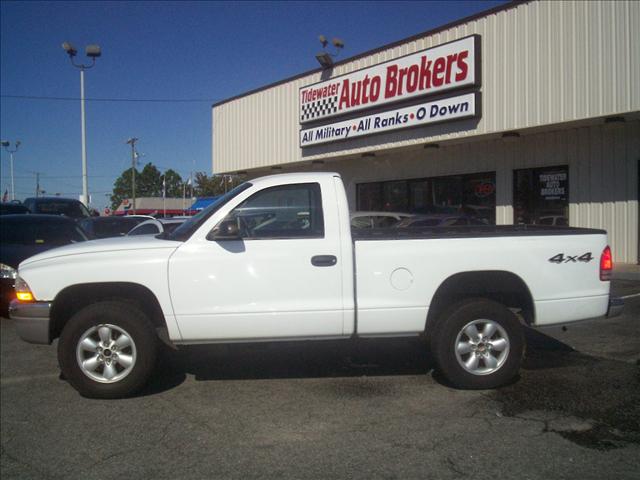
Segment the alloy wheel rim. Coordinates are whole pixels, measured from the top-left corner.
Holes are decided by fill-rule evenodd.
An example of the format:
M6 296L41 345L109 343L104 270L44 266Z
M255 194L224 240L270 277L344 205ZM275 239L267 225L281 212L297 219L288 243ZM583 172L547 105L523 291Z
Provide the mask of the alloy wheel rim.
M504 328L494 321L489 319L476 319L465 325L458 334L454 346L456 358L460 366L466 371L475 375L488 375L494 373L502 367L508 358L510 347L509 338Z
M77 344L76 355L78 365L83 374L95 381L108 384L118 382L130 374L136 363L137 353L136 347L131 335L120 327L112 324L100 324L92 327L83 333Z

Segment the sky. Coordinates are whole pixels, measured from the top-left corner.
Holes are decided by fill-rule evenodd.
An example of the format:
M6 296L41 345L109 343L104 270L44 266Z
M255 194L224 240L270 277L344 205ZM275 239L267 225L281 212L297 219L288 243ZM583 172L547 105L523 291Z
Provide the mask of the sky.
M315 55L322 49L317 36L338 37L346 44L339 58L347 58L505 3L501 1L361 2L125 2L60 2L4 1L0 2L0 132L2 140L22 142L13 159L16 199L35 196L37 172L45 194L76 198L82 193L80 75L60 45L67 40L79 51L76 62L88 62L83 49L88 44L99 44L103 52L93 68L85 71L87 159L91 205L101 210L107 205L115 179L131 165L131 151L126 139L138 137L137 149L140 154L138 169L149 161L163 171L172 167L186 179L192 170L212 174L212 140L211 107L213 103L318 67ZM10 156L3 148L0 165L0 189L11 192Z

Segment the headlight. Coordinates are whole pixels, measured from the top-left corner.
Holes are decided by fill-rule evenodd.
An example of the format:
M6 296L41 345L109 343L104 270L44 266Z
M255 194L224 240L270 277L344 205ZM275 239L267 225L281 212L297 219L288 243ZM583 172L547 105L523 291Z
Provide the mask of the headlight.
M0 264L0 278L5 278L16 279L17 275L17 271L15 269L8 265L1 263Z
M15 286L16 296L19 301L30 302L34 300L34 298L29 286L20 276L16 278Z

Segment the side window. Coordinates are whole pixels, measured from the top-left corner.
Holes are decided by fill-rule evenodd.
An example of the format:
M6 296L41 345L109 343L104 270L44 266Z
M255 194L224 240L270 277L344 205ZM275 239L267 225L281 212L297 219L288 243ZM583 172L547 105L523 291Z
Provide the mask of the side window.
M265 189L253 195L232 211L222 222L233 221L237 222L241 237L247 239L320 238L324 236L324 228L320 186L316 183L279 186Z

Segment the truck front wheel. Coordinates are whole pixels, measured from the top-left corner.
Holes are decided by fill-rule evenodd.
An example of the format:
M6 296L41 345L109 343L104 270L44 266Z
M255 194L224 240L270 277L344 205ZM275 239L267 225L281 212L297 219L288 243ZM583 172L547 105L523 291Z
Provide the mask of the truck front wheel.
M524 339L522 326L515 315L502 304L486 299L470 299L458 303L445 311L438 321L431 336L431 350L439 369L455 387L467 389L488 389L504 385L516 376L520 367L524 351Z
M70 384L84 396L95 398L118 398L128 396L139 390L146 382L155 365L158 340L148 318L136 305L130 303L115 301L103 301L86 306L75 314L65 326L60 337L58 348L58 360L63 374Z

